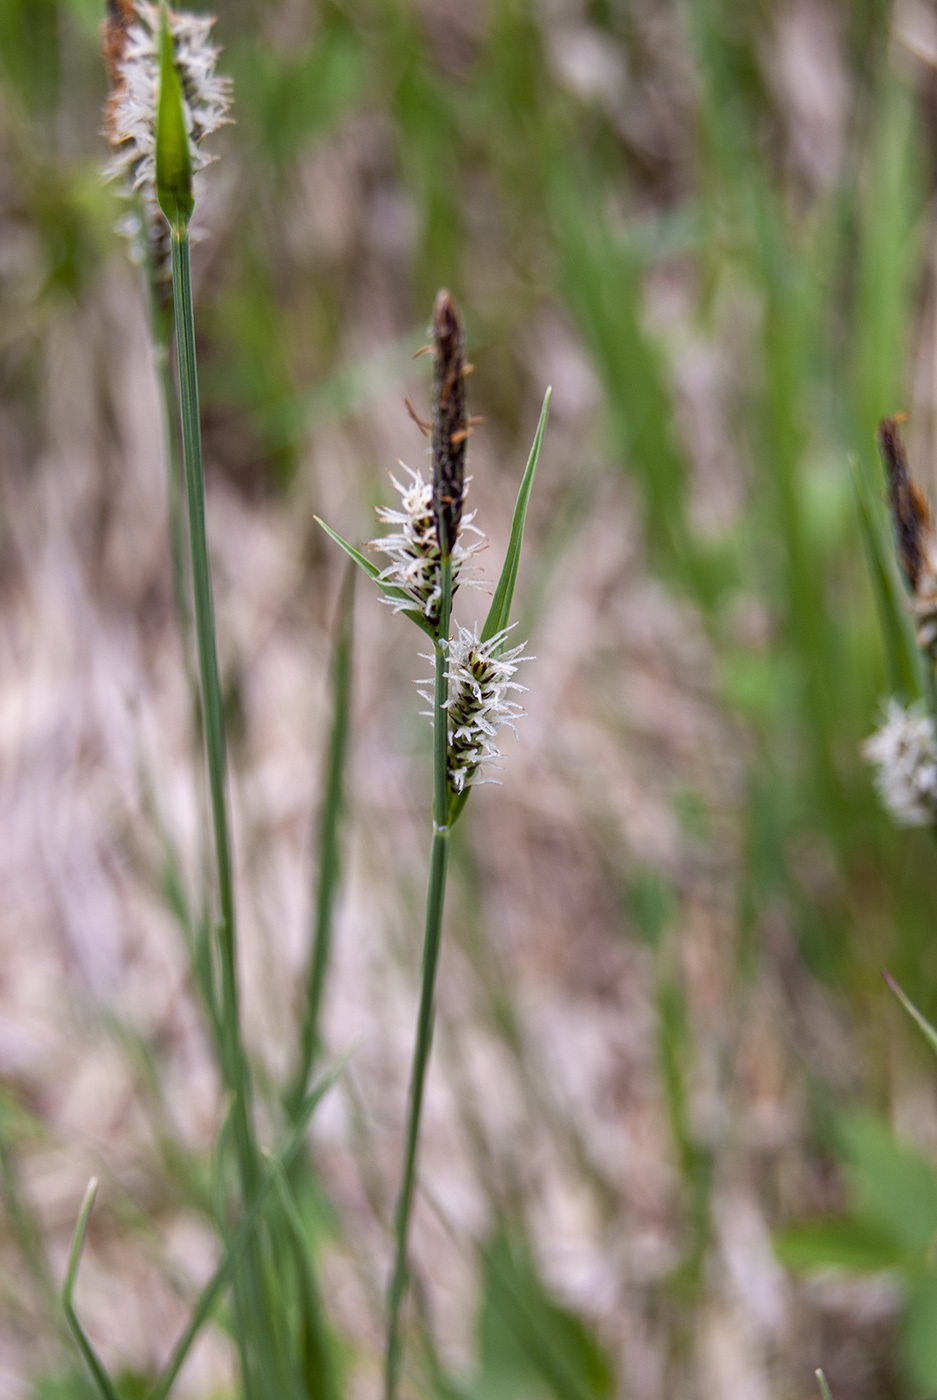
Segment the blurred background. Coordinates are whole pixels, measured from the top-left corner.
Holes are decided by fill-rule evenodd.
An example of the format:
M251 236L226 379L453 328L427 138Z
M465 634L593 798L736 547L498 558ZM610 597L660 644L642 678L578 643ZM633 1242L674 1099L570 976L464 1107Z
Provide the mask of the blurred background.
M937 1098L931 1053L879 979L886 965L929 1016L937 1013L937 868L929 832L896 832L878 807L859 749L892 689L849 463L881 506L873 430L880 414L908 410L911 463L930 486L937 429L935 178L937 7L928 0L223 0L215 32L236 99L197 203L195 271L209 522L232 765L245 1015L265 1136L273 1142L303 999L342 559L312 514L358 543L372 537L397 459L424 467L425 444L402 401L428 408L428 361L414 361L440 284L463 305L471 361L472 497L496 578L545 385L555 391L518 584L528 709L497 785L475 793L455 840L414 1234L416 1393L498 1400L808 1397L822 1364L837 1400L937 1393ZM0 0L0 1394L70 1400L90 1393L56 1301L86 1179L103 1182L78 1288L82 1317L128 1397L153 1377L217 1257L208 1168L224 1105L186 954L183 888L197 888L204 853L185 659L173 610L163 420L141 279L114 227L124 210L105 184L98 0ZM430 826L430 729L411 681L427 674L420 636L361 583L355 600L350 751L340 893L324 1009L328 1053L356 1045L349 1071L314 1121L312 1202L328 1313L349 1397L378 1393L385 1285L416 1001ZM221 1316L182 1374L179 1395L230 1395L235 1355ZM463 590L455 613L471 625L488 602Z

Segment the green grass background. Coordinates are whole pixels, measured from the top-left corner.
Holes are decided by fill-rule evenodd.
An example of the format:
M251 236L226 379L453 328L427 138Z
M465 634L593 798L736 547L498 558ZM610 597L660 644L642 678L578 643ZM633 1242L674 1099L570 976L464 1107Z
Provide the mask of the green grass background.
M220 140L197 270L203 424L210 469L258 500L287 503L304 490L308 442L342 424L361 441L362 522L390 441L365 416L420 336L437 286L448 284L466 310L474 408L509 461L522 459L545 387L535 341L556 321L586 354L600 393L563 445L525 562L524 605L532 631L602 492L626 483L641 564L686 611L710 658L704 686L744 775L721 810L689 782L675 800L684 827L727 858L734 913L725 1055L744 1034L767 961L797 999L824 997L847 1026L847 1067L807 1040L799 1047L797 1103L803 1178L825 1187L783 1189L767 1170L761 1181L767 1216L795 1277L830 1264L892 1278L897 1297L886 1324L869 1329L850 1311L827 1355L806 1354L795 1336L770 1366L774 1395L809 1394L812 1366L826 1364L834 1397L937 1392L936 1182L925 1140L898 1148L889 1128L895 1055L928 1096L927 1049L897 1014L878 973L886 965L927 1016L937 1017L937 865L929 834L895 832L877 806L859 750L885 694L915 685L891 659L878 612L856 495L887 540L873 430L880 415L908 408L915 470L929 484L935 431L933 305L935 70L926 60L927 23L878 0L790 5L694 0L693 4L504 0L468 5L381 0L286 4L225 0L216 30L234 86L236 123ZM27 463L43 456L43 355L59 324L77 316L120 251L115 193L100 184L102 76L95 0L2 0L0 4L0 220L6 239L29 242L28 274L0 275L0 394ZM681 873L634 859L608 832L606 794L595 792L587 842L602 868L623 934L651 950L656 1071L682 1187L677 1265L647 1289L647 1314L668 1341L659 1395L698 1393L697 1324L712 1300L713 1203L722 1150L693 1107L697 1019L688 1003ZM470 1373L453 1374L422 1325L416 1386L433 1394L602 1396L622 1383L613 1345L543 1285L525 1235L523 1206L508 1193L479 1257L477 1355ZM61 1332L42 1226L20 1178L37 1127L11 1079L0 1132L7 1257L36 1284L27 1330L46 1339L35 1392L50 1397L85 1393ZM689 337L719 374L699 410L719 421L732 489L729 507L707 511L713 487L680 374ZM333 1337L334 1365L319 1367L306 1277L288 1282L287 1332L306 1333L304 1366L281 1385L310 1396L354 1373L357 1339ZM330 165L359 162L356 206L309 240L296 211L304 180L326 179ZM836 67L790 58L799 34L827 36ZM491 981L492 1016L509 1048L519 1037L508 994ZM321 540L309 542L309 569L338 571ZM205 1209L191 1163L174 1188ZM613 697L605 696L609 734L617 734ZM472 889L470 847L459 876Z

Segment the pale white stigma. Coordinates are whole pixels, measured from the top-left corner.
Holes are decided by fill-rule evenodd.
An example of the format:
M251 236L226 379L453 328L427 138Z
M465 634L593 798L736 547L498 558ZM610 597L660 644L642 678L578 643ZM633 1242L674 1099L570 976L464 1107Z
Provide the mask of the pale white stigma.
M907 708L892 698L887 705L884 724L862 745L863 756L876 766L875 785L884 805L899 826L930 826L937 818L937 733L932 719L920 703Z
M516 721L524 716L524 708L510 695L527 689L513 679L520 664L533 658L520 656L526 642L507 650L501 650L511 628L507 628L485 641L480 640L477 629L472 630L459 626L448 647L448 697L445 703L448 723L448 774L450 787L458 794L467 786L493 780L480 775L482 767L499 765L502 754L494 741L501 729L507 727L517 734ZM429 690L421 690L420 695L432 705L433 697ZM429 680L417 684L430 685Z
M398 527L395 531L370 542L369 547L383 552L393 561L379 574L380 581L398 587L407 597L398 599L386 598L395 611L418 611L434 626L438 624L441 595L440 560L437 525L433 507L433 484L424 480L421 473L400 463L411 479L404 485L391 474L391 479L401 498L401 508L377 507L377 514L382 523ZM462 517L459 538L451 551L453 595L460 584L479 587L479 582L470 571L473 558L488 542L474 524L473 513ZM469 531L479 537L468 545L463 542L464 531Z

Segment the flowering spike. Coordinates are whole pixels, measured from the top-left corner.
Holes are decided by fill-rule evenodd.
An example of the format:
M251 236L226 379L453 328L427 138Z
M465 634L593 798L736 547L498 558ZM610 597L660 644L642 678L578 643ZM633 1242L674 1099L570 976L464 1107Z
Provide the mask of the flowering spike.
M391 479L401 498L401 509L379 507L377 513L382 523L398 526L397 531L370 542L370 547L381 551L393 561L379 574L379 581L403 590L404 599L388 598L395 611L417 611L434 630L438 629L441 596L440 553L436 520L433 508L433 485L424 480L420 472L404 466L410 478L409 484L403 484L391 474ZM472 522L474 515L467 515L461 522L464 530L473 531L479 538L468 546L457 540L451 551L454 594L460 583L478 587L478 582L469 571L473 557L487 542Z
M883 725L863 744L863 754L877 769L875 785L885 807L899 826L927 826L937 821L937 735L933 720L919 703L905 709L895 698L888 702Z
M502 755L494 741L501 729L507 727L516 732L516 721L524 716L523 707L509 696L511 692L523 692L526 688L513 679L520 664L533 658L520 656L527 643L522 643L508 650L502 650L509 628L486 641L480 640L477 627L473 630L459 626L449 645L447 670L448 696L445 706L447 714L448 785L453 794L462 794L468 786L494 780L478 775L484 766L498 766ZM421 690L422 697L432 704L432 694Z
M461 315L455 302L446 289L440 289L434 304L432 330L435 348L433 391L433 508L440 540L446 553L452 553L457 540L461 521L465 473L466 442L470 431L467 420L464 366L464 330Z
M231 81L214 73L219 50L209 41L214 18L175 11L143 0L108 0L102 39L111 90L105 109L105 133L113 153L105 172L107 178L119 180L124 194L138 197L142 206L141 215L122 222L121 231L141 238L158 287L169 282L168 226L156 198L156 132L160 99L161 39L164 13L180 90L184 131L193 176L211 162L201 147L203 140L229 119Z
M898 429L900 417L882 419L878 431L878 439L888 478L889 500L899 561L911 595L911 609L916 619L916 639L921 648L937 660L937 533L926 497L909 473L905 452Z

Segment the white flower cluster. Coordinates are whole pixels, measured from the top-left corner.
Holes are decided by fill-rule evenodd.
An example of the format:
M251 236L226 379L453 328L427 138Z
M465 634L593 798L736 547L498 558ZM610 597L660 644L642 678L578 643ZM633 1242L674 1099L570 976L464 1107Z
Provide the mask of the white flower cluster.
M520 692L527 689L512 679L521 663L532 658L520 656L526 642L506 651L501 649L511 628L507 628L485 641L480 640L477 629L472 630L459 626L456 635L449 643L447 675L449 692L446 704L448 724L448 778L451 789L458 794L467 786L493 780L478 776L481 766L497 766L502 756L494 741L502 728L507 727L516 732L515 722L525 714L521 705L509 697L509 692ZM430 691L419 692L431 705L434 699Z
M395 532L371 541L369 547L385 553L393 561L379 575L380 581L397 587L407 595L405 599L386 599L396 611L417 609L434 627L438 624L441 597L440 554L436 519L433 508L433 487L420 473L401 463L410 478L409 484L403 484L391 474L391 480L401 497L401 508L377 507L380 522L399 527ZM471 523L475 515L462 516L460 530L470 530L479 537L468 546L457 540L451 552L453 595L460 583L478 587L478 582L470 571L472 558L487 544L484 535Z
M875 785L886 808L900 826L927 826L937 821L937 734L933 720L920 704L906 708L893 699L888 702L884 723L863 745L863 754L877 769Z
M120 179L125 193L141 195L147 236L153 241L163 222L156 200L155 177L156 124L160 84L161 6L141 0L118 0L117 14L108 21L105 43L113 88L107 105L105 133L114 153L104 172L109 179ZM202 140L227 121L231 102L231 80L214 73L219 49L209 41L214 17L177 12L166 8L167 21L182 92L193 172L203 169L212 159L201 150ZM122 223L122 231L135 235L140 231L139 222L132 218Z

